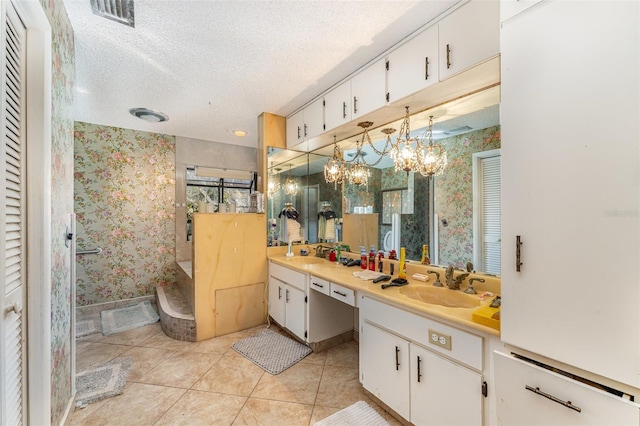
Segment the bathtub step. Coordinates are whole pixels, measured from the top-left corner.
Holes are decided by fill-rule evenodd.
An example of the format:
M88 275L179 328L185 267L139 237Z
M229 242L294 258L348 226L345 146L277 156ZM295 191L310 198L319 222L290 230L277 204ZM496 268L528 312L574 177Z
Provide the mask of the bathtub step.
M166 335L177 340L196 342L196 330L195 319L192 311L187 302L180 292L178 288L174 286L163 286L156 289L157 302L160 318L161 326Z

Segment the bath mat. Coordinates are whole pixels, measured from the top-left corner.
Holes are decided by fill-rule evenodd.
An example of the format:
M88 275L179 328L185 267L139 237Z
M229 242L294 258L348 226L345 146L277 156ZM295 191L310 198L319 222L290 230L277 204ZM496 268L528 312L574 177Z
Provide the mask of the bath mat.
M339 411L330 416L315 423L314 426L357 426L361 425L374 426L389 426L390 424L384 419L373 408L363 401L358 401L350 406Z
M100 366L95 366L76 374L76 407L83 408L89 404L95 402L117 395L122 394L131 367L132 361L130 358L124 358L113 360Z
M151 305L149 301L145 301L136 305L109 310L101 311L102 334L106 336L157 322L160 318Z
M84 320L76 322L76 337L78 338L98 333L100 333L100 329L99 329L97 320Z
M272 375L277 375L298 362L311 353L311 348L274 331L269 329L266 329L253 336L245 338L232 344L233 349Z

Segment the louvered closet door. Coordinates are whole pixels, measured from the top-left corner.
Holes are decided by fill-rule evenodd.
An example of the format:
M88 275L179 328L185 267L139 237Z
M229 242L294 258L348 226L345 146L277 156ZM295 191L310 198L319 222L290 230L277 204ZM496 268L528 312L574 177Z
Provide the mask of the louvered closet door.
M500 275L501 243L501 191L500 168L500 156L493 156L495 157L482 158L480 162L482 181L481 185L482 201L481 237L482 263L479 270Z
M3 1L2 6L2 83L2 166L0 177L4 186L1 205L3 218L0 222L2 236L0 251L4 256L0 272L4 277L0 291L0 306L2 310L3 320L0 329L0 353L1 373L0 394L1 404L0 408L2 425L15 425L26 424L26 376L26 310L22 308L26 303L26 248L25 163L25 95L24 80L26 61L25 47L26 30L10 2Z

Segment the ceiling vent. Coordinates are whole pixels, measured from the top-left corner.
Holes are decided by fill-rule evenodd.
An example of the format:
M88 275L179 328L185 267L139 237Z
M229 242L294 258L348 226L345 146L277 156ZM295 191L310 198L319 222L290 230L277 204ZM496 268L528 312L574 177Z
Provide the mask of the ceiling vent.
M473 129L469 126L464 125L466 126L463 126L448 130L443 132L444 135L450 136L467 132Z
M92 9L94 14L101 16L132 27L134 27L134 4L133 0L91 0Z

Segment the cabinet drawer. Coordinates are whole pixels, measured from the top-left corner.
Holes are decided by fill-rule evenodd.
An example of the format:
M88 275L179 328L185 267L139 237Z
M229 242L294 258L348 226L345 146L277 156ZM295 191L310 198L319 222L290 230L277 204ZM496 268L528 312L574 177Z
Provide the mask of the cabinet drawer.
M310 288L324 294L329 295L330 295L330 282L326 280L314 276L310 276Z
M636 425L640 424L640 406L609 393L516 358L510 355L494 351L495 381L498 423L506 425L526 424L531 425Z
M381 326L408 339L420 344L428 349L467 365L479 371L483 371L483 338L430 319L408 312L402 309L362 295L359 302L361 322L365 320Z
M330 289L330 296L334 298L352 306L355 306L355 294L354 290L347 288L331 282Z
M306 292L306 274L298 272L274 263L270 261L269 268L269 272L270 276L274 277L285 283L295 287L301 290Z

